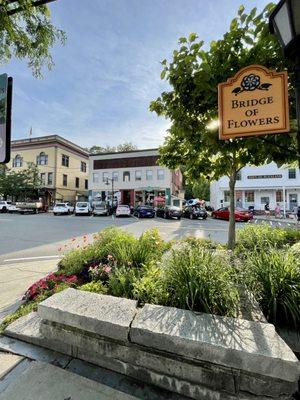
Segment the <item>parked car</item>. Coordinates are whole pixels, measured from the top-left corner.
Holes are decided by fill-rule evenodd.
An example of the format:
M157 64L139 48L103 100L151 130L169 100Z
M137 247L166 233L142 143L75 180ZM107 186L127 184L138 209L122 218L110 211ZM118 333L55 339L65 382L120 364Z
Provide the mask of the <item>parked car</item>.
M15 213L19 212L19 208L16 205L16 203L12 203L8 205L8 213Z
M200 218L205 220L206 219L208 215L206 210L202 207L188 206L183 211L183 216L187 218L194 219L198 219Z
M92 211L92 208L89 202L77 202L75 206L75 216L82 215L91 215Z
M108 216L108 215L112 214L112 209L109 204L103 201L101 202L95 202L93 205L93 215L96 216L104 215Z
M253 219L253 214L248 210L241 208L235 208L235 221L240 222L246 222ZM229 207L224 207L219 209L212 212L212 217L218 219L229 220L230 212Z
M166 207L157 208L156 212L156 216L166 218L164 219L171 218L176 218L179 220L180 220L182 216L182 212L180 208L175 206L164 206Z
M129 217L131 215L131 211L129 206L127 205L118 205L116 211L116 217L125 216Z
M16 207L17 207L20 214L24 214L29 213L37 214L43 212L47 212L48 210L48 206L43 199L38 199L40 200L30 200L16 203Z
M12 202L10 201L6 201L2 200L4 201L0 201L0 212L4 213L8 211L10 206L11 206Z
M59 215L66 214L72 214L74 211L74 206L72 206L69 202L66 202L62 203L57 203L55 204L53 209L53 213L55 216L61 214Z
M150 218L154 218L155 216L155 211L153 207L149 206L139 206L135 208L133 212L133 215L139 218L146 217Z

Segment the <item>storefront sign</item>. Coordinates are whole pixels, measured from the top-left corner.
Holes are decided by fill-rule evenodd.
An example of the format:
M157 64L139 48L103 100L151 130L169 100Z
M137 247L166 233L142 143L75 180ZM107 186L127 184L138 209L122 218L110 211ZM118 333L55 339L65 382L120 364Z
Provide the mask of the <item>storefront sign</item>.
M5 163L9 162L10 158L10 148L11 126L11 109L12 87L12 78L8 78L7 74L2 74L0 77L0 163Z
M220 127L219 135L221 139L225 140L230 138L274 134L290 132L289 121L288 93L287 86L287 72L279 72L271 71L262 66L256 65L252 65L241 70L232 78L228 79L227 82L218 85L218 100Z

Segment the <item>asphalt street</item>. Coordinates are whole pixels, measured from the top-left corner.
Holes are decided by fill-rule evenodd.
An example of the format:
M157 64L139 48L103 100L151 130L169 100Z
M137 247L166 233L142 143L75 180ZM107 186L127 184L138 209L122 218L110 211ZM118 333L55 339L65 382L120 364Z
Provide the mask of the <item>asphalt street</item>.
M157 228L164 239L168 240L180 238L184 236L193 236L205 238L210 238L221 243L226 243L228 227L228 222L224 221L210 219L204 220L195 220L181 219L180 221L174 220L165 220L161 218L147 219L138 219L134 217L126 218L116 218L113 216L106 217L66 216L57 216L49 213L47 214L29 215L7 214L0 214L0 263L40 257L41 259L46 258L57 257L70 248L81 244L83 235L88 235L88 240L92 240L92 234L100 231L109 226L116 226L121 228L138 236L148 229ZM243 225L239 223L239 227Z

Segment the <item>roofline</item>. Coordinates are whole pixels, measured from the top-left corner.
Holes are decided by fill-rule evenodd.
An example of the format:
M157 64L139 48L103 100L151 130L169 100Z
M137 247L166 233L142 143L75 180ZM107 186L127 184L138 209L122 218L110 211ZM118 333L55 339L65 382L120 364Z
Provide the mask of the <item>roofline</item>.
M66 139L59 135L49 135L45 136L41 136L32 138L19 139L13 140L11 141L12 149L14 145L26 145L39 143L55 141L70 147L74 150L78 150L77 151L82 153L86 156L88 157L89 156L89 152L80 146Z
M140 152L154 151L158 151L160 149L156 148L152 148L150 149L142 149L132 150L124 151L118 152L120 151L114 152L105 152L93 153L89 153L90 158L91 157L94 156L107 155L111 155L124 154Z

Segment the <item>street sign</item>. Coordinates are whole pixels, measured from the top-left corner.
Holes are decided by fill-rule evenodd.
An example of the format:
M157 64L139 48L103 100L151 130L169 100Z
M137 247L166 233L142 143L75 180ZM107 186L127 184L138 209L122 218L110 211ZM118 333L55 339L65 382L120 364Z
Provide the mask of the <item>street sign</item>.
M7 74L2 74L0 77L0 163L8 163L10 159L10 152L11 130L11 118L12 96L12 78L8 78Z
M288 89L287 71L277 73L259 65L252 65L240 70L234 77L230 78L226 82L218 84L218 96L219 118L220 123L219 134L220 139L226 140L231 138L273 134L286 133L290 131L289 120Z

